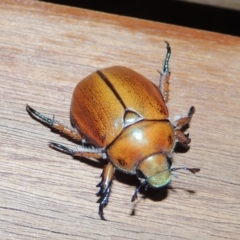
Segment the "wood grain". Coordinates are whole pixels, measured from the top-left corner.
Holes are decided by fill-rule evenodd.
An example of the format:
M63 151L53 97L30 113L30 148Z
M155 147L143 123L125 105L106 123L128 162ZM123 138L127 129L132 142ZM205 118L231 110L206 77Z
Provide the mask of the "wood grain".
M240 154L240 83L239 79L240 65L240 38L147 21L32 1L15 1L5 0L0 2L0 55L1 59L0 70L0 132L1 136L0 151L0 239L177 239L239 239L240 205L240 172L238 166ZM191 148L188 152L174 154L174 166L201 167L201 172L195 175L182 171L178 173L179 179L174 178L169 188L164 190L143 192L135 204L129 202L138 183L135 179L118 173L114 182L110 201L105 211L106 222L99 219L95 184L99 182L103 164L86 160L73 158L51 149L46 145L50 141L56 141L75 149L75 144L53 132L29 116L25 109L26 103L48 116L53 116L61 122L69 124L69 110L72 92L75 86L81 79L97 69L115 65L127 66L158 83L159 75L156 70L161 70L166 51L164 40L169 41L172 48L169 110L172 119L176 114L186 114L190 106L194 105L197 111L192 120L189 131L192 139Z

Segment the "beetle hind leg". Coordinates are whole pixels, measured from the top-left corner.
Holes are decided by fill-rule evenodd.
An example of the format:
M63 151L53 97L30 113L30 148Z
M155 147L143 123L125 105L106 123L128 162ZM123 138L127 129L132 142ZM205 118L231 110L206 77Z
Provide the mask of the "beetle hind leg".
M186 117L178 118L178 119L174 121L175 134L178 142L184 147L187 148L191 141L190 137L189 139L189 134L184 134L184 131L188 126L195 111L195 107L193 105L189 110L188 115Z
M103 210L107 203L110 195L110 190L112 182L112 180L114 176L114 166L109 162L105 167L102 173L102 178L101 182L96 186L101 188L100 189L98 193L96 195L100 197L99 202L100 202L99 207L99 215L102 220L105 220Z
M171 49L169 44L166 40L167 48L167 52L164 64L163 71L164 72L160 72L160 78L159 85L159 89L162 95L165 102L169 101L168 100L169 92L169 83L170 75L169 66L169 62L171 54Z
M195 111L195 107L193 105L189 110L189 111L186 117L177 117L177 118L174 122L175 130L180 130L186 127L187 127L190 122L193 115Z
M35 110L28 105L26 105L26 109L29 114L34 118L38 120L43 123L49 127L53 129L55 129L76 141L82 141L83 139L82 137L77 131L66 126L65 126L54 119L54 116L52 119L45 116Z

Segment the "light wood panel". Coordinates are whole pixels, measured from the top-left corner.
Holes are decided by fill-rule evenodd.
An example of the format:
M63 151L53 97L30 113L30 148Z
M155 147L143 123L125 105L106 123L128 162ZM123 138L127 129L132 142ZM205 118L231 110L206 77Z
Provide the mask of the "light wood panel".
M1 137L0 150L0 239L171 239L239 239L239 224L240 172L238 166L240 154L240 106L239 102L240 90L239 74L240 70L240 38L153 22L33 1L15 1L5 0L0 2L0 83L0 133ZM48 116L53 116L61 122L69 124L69 109L73 90L78 81L97 69L115 65L127 66L141 73L157 84L159 77L157 70L161 70L166 51L164 40L169 42L172 48L169 108L171 119L177 114L186 114L190 106L194 105L196 109L189 131L192 140L189 152L174 154L174 166L201 167L201 172L195 175L183 171L178 173L179 178L172 181L171 188L159 191L150 190L145 194L141 193L135 205L129 202L138 182L128 176L116 174L109 205L105 208L105 216L109 221L104 222L99 219L95 184L99 182L103 164L84 160L79 160L50 149L47 145L49 141L56 141L75 148L74 143L68 141L31 118L25 110L26 103Z

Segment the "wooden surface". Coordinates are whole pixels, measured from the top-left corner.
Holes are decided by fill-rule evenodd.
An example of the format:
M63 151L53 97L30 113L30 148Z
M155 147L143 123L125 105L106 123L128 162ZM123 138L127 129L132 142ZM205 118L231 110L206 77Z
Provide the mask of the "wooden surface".
M177 239L239 239L240 207L240 172L239 168L240 148L240 79L240 38L124 17L32 1L9 1L5 0L0 2L0 85L0 133L1 137L0 150L0 239ZM114 182L110 201L105 211L106 222L99 220L97 198L94 194L99 190L95 186L100 180L103 163L93 163L88 160L80 160L53 150L48 147L48 141L57 141L75 149L75 144L60 136L30 117L25 110L26 103L50 117L54 114L56 119L69 125L69 110L72 92L78 81L97 69L115 65L123 65L132 68L157 83L159 78L157 70L161 70L166 51L164 40L169 41L172 48L169 110L171 120L175 114L186 114L190 106L194 105L196 109L189 131L192 139L191 148L188 152L174 154L174 166L201 167L201 172L195 175L182 171L178 173L179 178L174 178L169 188L161 191L150 191L140 194L136 204L129 202L138 182L128 176L119 174Z

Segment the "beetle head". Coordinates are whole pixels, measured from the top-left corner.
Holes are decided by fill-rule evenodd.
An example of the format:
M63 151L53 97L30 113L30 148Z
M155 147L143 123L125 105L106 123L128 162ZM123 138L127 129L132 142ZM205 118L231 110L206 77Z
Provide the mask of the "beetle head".
M174 171L181 170L179 169L187 170L194 174L200 171L200 169L198 168L191 168L183 167L175 168L171 168L172 163L169 157L168 158L165 154L159 153L161 154L156 154L149 157L145 159L138 165L137 170L137 176L144 186L145 185L147 184L155 188L158 188L166 186L170 181L171 180L172 172Z
M161 153L162 154L156 154L149 157L145 159L138 165L137 170L137 175L140 181L142 182L146 182L151 186L157 188L163 187L169 183L171 179L171 171L170 166L171 168L171 162L166 155Z

